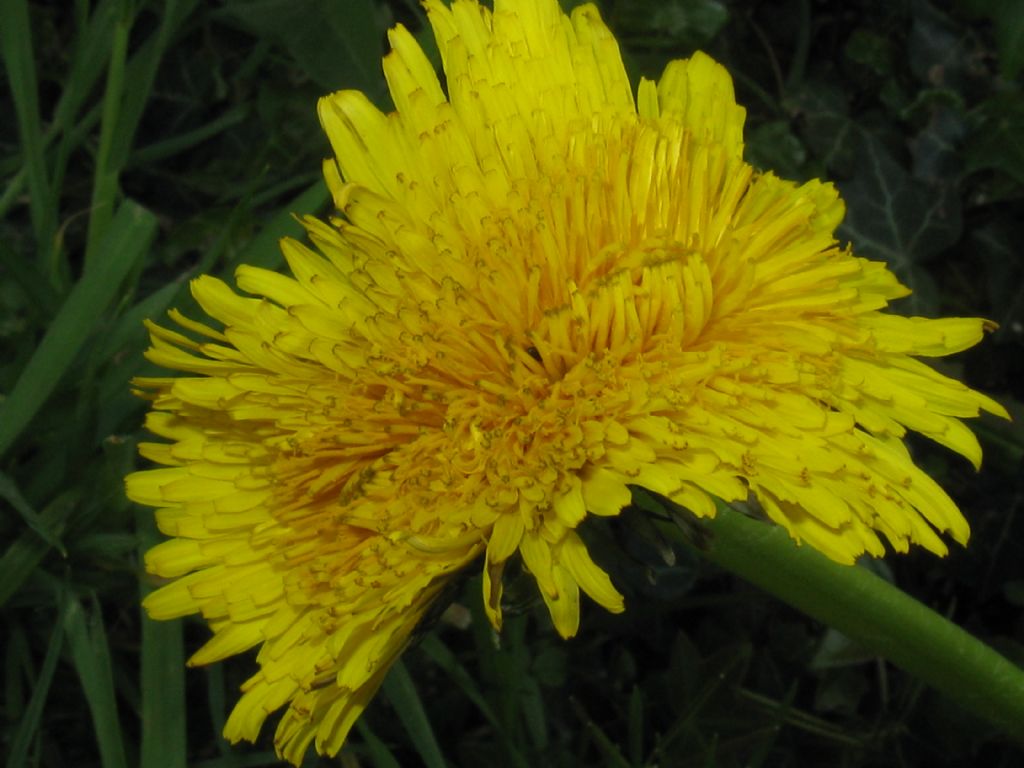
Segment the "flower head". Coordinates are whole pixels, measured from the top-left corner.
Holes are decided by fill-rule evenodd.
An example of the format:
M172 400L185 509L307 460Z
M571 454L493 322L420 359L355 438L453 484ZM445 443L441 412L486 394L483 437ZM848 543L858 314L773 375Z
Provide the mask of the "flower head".
M915 359L964 350L982 338L984 320L908 318L883 312L889 301L909 293L883 264L858 258L833 237L844 208L831 184L798 184L756 172L743 160L742 111L726 70L704 55L670 63L658 83L643 80L634 99L615 41L590 4L563 16L555 0L497 0L492 13L471 0L425 2L443 60L448 93L409 31L396 26L383 69L397 110L384 115L357 91L324 97L318 111L336 155L323 166L338 214L328 221L303 220L313 247L288 239L281 243L292 276L245 266L236 273L241 295L211 276L193 281L193 295L212 320L208 325L171 312L182 333L153 325L149 359L181 375L136 381L153 403L146 427L168 442L143 444L142 454L166 467L131 474L126 483L132 499L158 507L159 528L171 538L147 553L147 569L172 581L145 600L154 618L202 613L215 634L190 660L203 665L258 646L259 671L248 681L224 731L230 739L254 739L268 713L287 706L275 740L280 754L297 764L311 742L333 755L436 595L454 574L482 556L485 610L500 627L503 567L517 553L536 581L558 631L567 638L578 630L581 591L612 612L623 610L623 598L589 555L575 529L589 515L614 516L630 502L630 485L644 486L702 515L714 515L713 496L732 501L755 497L772 520L838 562L916 543L943 555L942 532L963 543L969 528L954 503L912 460L901 439L912 429L979 463L981 448L960 419L1002 407Z

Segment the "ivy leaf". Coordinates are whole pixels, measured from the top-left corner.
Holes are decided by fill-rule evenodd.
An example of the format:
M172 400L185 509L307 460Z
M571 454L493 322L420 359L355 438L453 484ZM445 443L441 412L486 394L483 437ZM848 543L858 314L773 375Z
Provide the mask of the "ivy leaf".
M1008 79L1015 79L1024 68L1024 1L1016 0L1012 2L993 3L994 29L999 55L1001 73Z
M988 295L992 309L992 319L1001 325L1000 334L1019 338L1024 331L1024 261L1021 257L1019 245L1024 239L1024 224L1010 213L1005 212L973 231L968 241L971 252L977 262L984 265Z
M988 18L991 22L999 57L1000 73L1008 80L1014 80L1024 68L1024 0L960 0L960 5L971 14Z
M373 0L349 0L344 3L325 3L318 0L258 0L247 2L236 0L224 9L233 19L259 36L272 40L283 46L307 75L326 91L348 88L362 90L379 104L384 94L377 64L381 59L383 40L383 24L378 23L377 9Z
M787 111L795 116L802 144L808 148L817 161L816 166L808 170L823 176L830 177L850 175L857 164L856 124L850 120L846 96L841 89L822 81L808 81L797 91L785 105Z
M867 72L877 78L886 78L892 75L893 69L893 63L897 58L894 42L881 30L877 30L862 26L853 30L846 42L843 49L843 54L848 61L857 66L858 73Z
M857 252L864 257L884 260L897 275L914 293L910 300L915 312L923 312L936 306L936 291L933 281L921 267L923 263L957 241L962 229L960 200L951 184L928 184L912 177L877 139L865 136L861 143L860 164L853 178L840 187L847 204L847 217L839 231L841 236L849 238Z
M728 20L728 9L720 0L641 0L637 2L623 3L615 8L613 27L625 33L625 39L632 43L642 43L649 47L694 50L708 44L718 33Z
M967 170L972 171L993 169L1007 174L1019 183L1024 185L1024 102L1019 93L1008 92L993 96L982 103L972 116L975 124L975 129L972 133L965 152Z
M807 151L798 138L793 134L788 121L778 120L764 123L749 132L746 142L746 160L758 168L764 170L772 170L782 177L789 179L801 179L807 176L803 169L807 156Z
M946 15L926 2L913 2L913 20L907 46L907 57L911 69L921 82L929 84L934 87L957 87L963 84L967 68L967 54L962 37L962 30Z
M962 168L962 160L960 150L965 132L965 123L961 115L955 110L947 108L933 109L928 125L913 138L910 143L913 177L932 183L941 183L945 179L958 178Z

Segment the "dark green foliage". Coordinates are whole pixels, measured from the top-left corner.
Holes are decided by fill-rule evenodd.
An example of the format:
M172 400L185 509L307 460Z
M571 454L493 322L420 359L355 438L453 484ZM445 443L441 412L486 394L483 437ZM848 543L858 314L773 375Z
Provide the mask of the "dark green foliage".
M142 321L177 305L188 312L187 279L205 270L228 275L238 263L281 264L276 238L300 232L290 214L322 211L327 202L318 163L330 151L316 121L315 99L333 88L358 87L386 107L387 97L379 67L387 27L400 20L425 41L423 13L413 0L283 0L38 2L0 0L3 75L0 91L0 413L0 753L8 766L251 766L276 764L269 741L231 748L218 735L252 660L248 657L188 672L182 662L208 635L199 621L159 624L143 619L137 601L151 586L139 556L157 538L149 513L124 500L121 477L134 467L144 404L128 393L129 377L147 372ZM920 552L871 566L1018 661L1024 661L1024 486L1022 482L1024 366L1024 1L964 0L952 4L812 1L602 0L602 12L620 39L631 76L657 77L667 60L703 48L729 66L748 114L747 158L793 179L830 178L840 186L849 207L842 233L862 256L885 259L916 292L897 309L908 313L984 315L1001 324L992 339L944 365L1008 405L1018 423L980 422L987 467L977 476L964 462L919 440L911 444L920 461L954 494L975 529L971 546L942 562ZM636 518L588 523L584 534L627 595L628 612L614 617L589 604L577 639L558 640L527 578L508 587L512 605L500 639L481 618L479 579L471 579L369 709L338 763L311 757L306 764L469 766L1015 766L1024 755L958 709L844 639L700 560L698 532L692 550L673 549Z

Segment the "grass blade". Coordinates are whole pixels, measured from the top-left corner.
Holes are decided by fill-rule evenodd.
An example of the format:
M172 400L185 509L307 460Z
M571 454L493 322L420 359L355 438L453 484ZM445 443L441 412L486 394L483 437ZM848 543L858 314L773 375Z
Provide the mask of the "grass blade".
M811 547L798 547L781 526L764 524L719 501L716 518L702 518L698 524L709 532L711 545L701 554L818 620L833 627L871 652L883 657L947 695L950 700L1002 730L1011 739L1024 744L1024 670L953 623L863 567L839 565ZM679 543L686 541L678 525L665 523L658 526ZM658 500L666 510L685 517L666 500Z
M42 538L48 545L57 549L62 555L66 555L66 551L56 533L47 523L31 506L23 497L19 489L8 475L0 471L0 498L4 499L16 510L28 527Z
M135 140L135 134L151 93L157 70L172 37L197 4L197 0L171 1L164 5L159 27L126 65L128 40L133 21L130 3L122 3L122 14L115 25L103 109L99 150L97 154L86 257L87 268L104 251L101 247L118 189L118 180Z
M46 554L50 547L32 531L25 531L9 545L0 562L0 607L4 606L7 602L18 590Z
M458 660L454 653L438 638L431 633L425 637L420 644L420 648L431 660L448 673L452 680L477 707L481 713L493 727L500 729L500 722L470 674Z
M125 82L125 68L129 35L133 21L130 11L122 4L123 12L114 27L103 105L99 145L96 157L85 260L86 270L90 269L99 252L99 247L113 218L114 201L118 188L119 168L111 164L112 144L124 96Z
M87 22L77 28L70 69L61 92L46 139L50 138L58 132L63 132L78 121L79 111L86 102L110 57L108 53L119 11L119 0L104 0L96 6Z
M108 308L126 276L146 254L156 230L156 218L138 204L128 201L119 210L102 245L102 251L106 256L87 271L74 287L6 400L0 403L0 456L7 451L43 404L67 369L91 330Z
M284 206L269 220L256 237L232 259L232 264L245 264L272 269L280 267L284 260L279 247L279 240L285 236L301 237L304 231L300 224L296 222L296 216L318 213L330 198L325 182L318 180Z
M142 721L140 764L149 768L185 768L187 763L186 707L185 702L185 662L181 621L162 622L151 619L142 611L141 677ZM136 518L141 560L141 554L158 541L154 518L150 512L139 509ZM141 597L151 591L143 580L140 584Z
M370 761L376 768L401 768L399 763L387 747L372 730L362 717L357 722L356 727L365 744L365 748Z
M0 561L0 609L13 596L49 551L50 545L34 531L30 529L24 531L10 543ZM75 493L66 493L59 496L46 507L39 516L42 527L58 533L74 507Z
M643 761L644 711L644 698L640 688L634 684L630 697L628 707L628 721L627 740L630 763L634 766L641 766Z
M402 662L398 659L383 682L384 691L427 768L446 768L446 762L442 755L424 708L410 675Z
M0 0L0 49L7 73L15 108L22 148L24 154L30 198L30 214L37 245L45 251L52 237L54 223L50 185L46 170L38 96L38 86L32 46L32 39L27 0Z
M265 751L246 754L239 754L235 752L218 757L209 759L194 763L190 768L261 768L266 765L275 768L279 768L283 765L281 759L272 751Z
M604 765L610 768L631 768L630 764L622 754L618 747L591 717L578 699L572 698L571 703L580 721L592 739L594 744L602 755L604 759Z
M428 634L421 642L419 648L435 663L447 673L467 698L474 703L480 712L495 730L501 740L501 747L510 763L518 768L529 768L529 764L515 745L504 726L488 702L471 674L459 661L455 653L434 634Z
M45 265L26 263L24 256L13 251L6 242L0 242L0 267L6 279L17 285L26 297L28 304L27 309L33 322L40 326L47 324L59 305L60 296L54 288L44 270ZM0 206L0 218L3 218L2 204Z
M119 117L111 144L110 167L123 169L134 145L137 128L149 99L159 66L170 42L198 4L198 0L169 0L161 6L160 26L130 59L126 74L126 81L132 85L124 91L124 98L120 106Z
M28 704L15 731L6 763L7 768L19 768L28 764L28 752L39 727L43 709L46 702L62 646L64 635L63 627L58 622L52 631L42 666L34 683L32 694Z
M166 160L167 158L180 154L242 122L250 116L250 109L244 105L233 109L204 125L192 130L135 150L127 159L128 166L142 166Z
M103 768L127 768L127 763L117 709L110 655L101 613L96 609L87 614L77 599L70 599L65 610L63 623L74 663L90 710Z
M26 181L26 172L23 167L7 180L7 184L0 196L0 218L6 217L8 211L14 204L21 194Z

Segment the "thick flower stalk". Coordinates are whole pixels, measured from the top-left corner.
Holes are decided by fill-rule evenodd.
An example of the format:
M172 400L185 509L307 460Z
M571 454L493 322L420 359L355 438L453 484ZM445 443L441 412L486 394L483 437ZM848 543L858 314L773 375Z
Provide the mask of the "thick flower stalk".
M181 374L135 382L154 405L146 427L167 442L143 444L142 455L166 467L135 473L126 480L131 499L154 506L167 541L148 552L147 569L172 581L145 600L157 619L201 613L215 634L190 660L203 665L258 646L259 669L246 684L224 732L231 739L255 739L267 715L286 706L275 737L279 753L297 765L310 743L333 755L435 597L453 575L482 557L486 614L500 628L503 567L516 554L533 577L561 635L577 632L581 591L610 611L623 610L623 598L589 555L575 529L588 515L613 516L629 503L631 484L651 489L702 516L714 515L713 496L728 501L752 498L790 535L840 562L917 544L944 555L944 534L963 544L969 527L947 494L915 466L901 439L910 428L980 463L979 444L960 419L1003 408L916 359L963 351L983 336L984 320L906 318L884 312L889 301L909 293L883 264L859 258L833 236L845 210L833 186L819 181L797 184L754 171L743 159L743 117L726 70L704 55L670 63L658 83L643 79L634 99L615 41L591 4L563 16L555 0L497 0L493 13L471 0L426 5L443 61L447 90L408 30L396 26L383 67L397 111L384 115L359 92L342 91L322 99L319 112L335 154L323 167L338 213L328 221L304 219L312 247L288 238L281 245L292 276L242 266L235 277L244 297L213 277L199 277L191 288L209 323L170 314L180 331L153 325L149 360Z

